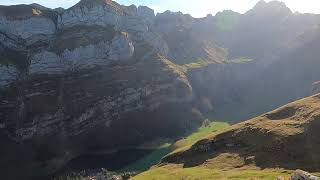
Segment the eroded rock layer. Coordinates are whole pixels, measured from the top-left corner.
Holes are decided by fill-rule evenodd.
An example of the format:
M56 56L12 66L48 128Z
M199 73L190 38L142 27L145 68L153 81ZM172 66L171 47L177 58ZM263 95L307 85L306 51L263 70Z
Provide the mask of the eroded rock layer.
M160 137L174 137L193 127L197 122L198 116L192 113L192 105L193 95L192 88L183 70L165 57L167 46L157 33L149 29L152 18L140 18L146 14L155 14L147 7L121 6L113 1L100 1L83 1L69 9L58 12L40 6L32 5L5 6L0 8L0 50L1 54L0 67L0 122L1 140L5 145L0 154L3 160L0 164L7 176L14 178L11 173L19 163L21 173L15 176L25 177L46 175L55 171L71 159L88 152L102 150L112 151L123 148L132 147L144 142ZM13 11L22 10L18 14Z

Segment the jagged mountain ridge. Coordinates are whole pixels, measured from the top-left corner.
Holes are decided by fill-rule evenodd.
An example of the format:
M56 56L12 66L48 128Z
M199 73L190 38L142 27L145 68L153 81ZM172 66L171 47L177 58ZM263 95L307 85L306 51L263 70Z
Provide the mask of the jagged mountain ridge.
M0 66L0 109L0 128L7 141L23 143L19 147L27 152L36 152L26 163L28 167L46 169L54 161L59 160L58 168L72 158L86 152L90 149L116 149L138 144L158 137L169 136L174 137L199 123L198 119L203 118L197 109L223 117L233 112L232 120L239 120L281 104L308 95L313 82L320 80L317 62L317 54L306 61L300 61L296 55L308 49L312 52L318 44L309 45L311 40L317 42L317 30L312 37L300 36L303 32L313 29L318 22L319 15L293 14L280 3L262 3L243 15L228 11L216 15L198 19L181 13L166 12L155 16L153 10L147 7L122 6L113 1L98 0L94 1L82 0L77 5L65 10L52 10L36 5L4 6L0 8L0 49L1 53ZM310 73L292 72L290 65L291 56L297 57L293 64L297 67L310 66ZM275 10L279 20L274 22L269 17L268 13L261 13L266 5L268 12ZM272 84L280 84L284 81L292 84L287 88L274 90ZM301 22L304 22L287 37L278 39L287 31ZM10 148L16 145L10 145L3 155L11 158ZM255 61L243 61L236 59L245 56ZM24 9L20 15L13 12L20 8ZM273 54L275 47L282 51ZM249 46L241 45L248 40ZM259 25L250 25L260 20ZM266 88L270 91L264 97ZM278 44L284 40L285 46ZM287 46L290 42L294 42L292 46ZM295 87L295 91L287 90Z

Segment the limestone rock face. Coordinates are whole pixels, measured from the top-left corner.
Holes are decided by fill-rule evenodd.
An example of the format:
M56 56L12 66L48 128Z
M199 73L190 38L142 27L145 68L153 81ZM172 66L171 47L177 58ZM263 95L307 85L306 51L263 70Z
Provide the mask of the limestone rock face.
M123 35L117 36L112 40L111 47L109 53L109 58L112 60L125 60L129 59L133 56L134 52L134 47L132 41L129 39L127 34L121 34Z
M31 74L23 81L16 82L5 89L1 91L0 102L1 111L0 116L0 128L11 141L23 143L20 148L26 148L26 152L31 152L36 156L30 156L33 167L39 170L48 166L36 166L46 162L49 166L57 160L65 162L93 148L104 149L114 149L137 145L157 137L170 137L186 131L186 124L195 123L198 117L192 113L190 104L193 98L192 89L184 73L167 59L154 55L149 56L136 61L117 61L111 64L72 71L61 71L65 68L60 64L57 55L49 52L43 52L42 57L48 57L47 61L40 60L40 64L31 65L30 70L36 69L36 74ZM13 155L1 154L7 157L14 157ZM50 149L50 153L45 153L46 149ZM24 162L26 166L32 166ZM4 81L10 80L11 76ZM4 82L2 77L0 83Z
M12 82L17 79L18 73L18 72L14 66L8 65L10 66L0 65L0 75L1 73L0 80L0 89L7 86L8 85Z
M8 48L20 51L24 51L25 49L25 47L23 46L25 43L25 41L17 36L16 36L12 34L8 34L2 33L0 31L0 38L1 46L4 46L1 48L3 52L3 48Z
M56 31L56 22L57 15L49 10L40 9L36 6L30 5L16 5L18 6L4 7L0 7L0 31L9 35L14 35L26 41L27 45L30 45L39 41L46 41L53 36ZM21 12L15 14L17 11Z
M132 43L127 34L123 33L119 33L110 41L102 41L95 44L89 44L85 46L81 46L76 48L72 50L66 49L60 54L54 52L50 52L46 50L40 52L33 55L31 59L30 74L60 74L66 71L72 71L91 68L101 65L107 65L113 61L122 60L128 60L133 56L134 52L134 47Z
M235 121L239 119L249 118L245 115L252 109L247 106L240 106L243 104L249 99L250 99L248 95L255 84L254 85L255 80L248 82L248 80L252 80L257 70L256 63L254 62L248 62L246 63L233 63L211 64L201 67L190 68L187 73L188 78L193 88L195 96L201 101L199 101L202 112L210 111L214 111L217 118L222 118L227 119L231 121ZM237 108L237 110L233 110L233 114L238 114L235 116L232 115L228 116L222 114L232 107L235 103L240 104Z
M60 168L55 162L66 163L71 159L92 150L110 150L135 146L158 137L174 137L192 127L200 121L198 115L192 112L193 90L182 68L174 64L164 56L168 50L167 44L159 34L153 30L152 23L154 16L153 11L145 7L121 6L112 1L94 0L84 0L68 10L53 11L37 5L19 6L21 14L15 14L10 7L0 7L0 132L0 139L6 139L6 149L0 156L13 160L17 156L31 160L20 163L25 168L36 168L28 172L43 170L53 166ZM13 151L23 149L24 153ZM0 160L0 167L6 166ZM52 169L51 173L58 169Z
M39 40L41 40L41 38L46 36L50 36L54 34L56 29L55 25L53 21L47 18L41 17L31 17L30 19L18 20L9 20L5 17L0 18L0 30L8 34L13 34L17 35L23 39L28 40L30 41L28 42L33 42ZM40 38L36 36L41 36Z
M60 29L70 27L81 24L90 25L98 25L102 26L113 25L119 28L122 26L122 16L124 13L122 9L121 8L119 9L113 8L113 5L117 6L111 2L107 4L84 4L82 0L80 3L69 9L65 11L59 19L58 24Z
M200 33L196 29L202 29L204 25L201 19L193 19L190 15L186 14L182 14L181 12L176 13L169 11L162 13L158 13L154 20L154 29L162 35L163 39L167 42L169 49L168 57L178 64L186 64L195 62L200 61L212 62L216 62L220 63L225 60L226 52L221 48L216 45L215 42L210 40L212 38L210 34Z
M189 15L186 15L180 12L176 12L166 11L163 13L158 13L156 16L155 21L158 31L164 34L170 33L172 31L176 29L174 28L184 28L188 29L192 27L192 25L196 20Z
M16 137L18 141L39 137L58 134L61 129L65 129L63 134L67 137L70 136L75 136L88 131L98 125L104 128L105 124L116 123L127 115L131 113L155 111L165 104L178 103L184 103L192 100L191 87L183 74L175 69L174 65L167 60L160 57L149 57L137 63L127 62L123 65L117 66L108 66L84 72L79 71L73 75L66 72L61 75L54 73L60 70L62 66L59 67L53 62L57 60L56 56L48 52L44 52L41 56L50 58L45 63L37 64L39 66L44 65L40 69L46 69L55 76L31 76L26 83L28 87L16 87L17 89L24 88L22 97L15 97L15 93L9 92L9 97L3 97L2 102L16 101L19 105L19 112L24 112L19 115L14 108L5 112L4 121L7 122L7 126L14 125L15 119L22 118L22 122L16 130L12 132L12 137ZM45 107L42 105L36 106L37 101L42 101L47 102ZM38 71L37 73L51 74L50 73ZM162 71L168 71L168 74L163 73ZM176 97L176 93L182 94ZM32 112L38 112L36 115ZM140 83L136 82L138 79Z
M173 137L198 123L199 118L190 110L195 107L226 119L237 120L241 116L263 111L270 107L270 101L275 105L287 102L310 92L310 84L319 79L318 53L313 50L320 46L315 40L311 46L309 40L317 37L318 31L303 41L296 39L294 47L297 53L280 59L277 54L268 55L276 47L283 47L272 41L290 42L308 27L318 23L318 16L287 14L290 18L266 18L273 25L264 22L265 13L261 18L257 9L253 20L247 15L231 12L225 12L216 17L196 18L180 13L167 12L155 15L152 9L142 6L122 6L110 0L83 0L69 9L59 9L51 10L36 4L13 6L0 6L0 140L5 137L8 150L4 153L0 152L0 157L16 157L17 154L31 159L31 163L26 166L42 170L52 166L56 167L73 158L91 150L126 148L160 137ZM229 60L239 57L253 57L269 59L269 69L258 69L253 61L247 62ZM10 154L12 144L23 150L25 154L18 152ZM207 145L199 148L208 152ZM291 59L279 64L281 59ZM229 118L225 114L237 116ZM288 28L295 32L287 33ZM259 26L251 22L260 22ZM231 142L230 147L237 144ZM290 25L279 24L283 22Z
M146 6L139 6L137 10L137 15L144 20L145 20L145 22L149 24L153 24L154 22L155 17L154 10Z
M130 33L135 34L136 39L148 42L150 45L160 52L165 55L168 53L168 48L165 41L161 37L160 35L150 29L148 22L141 19L139 15L144 12L142 8L138 12L136 6L123 7L115 2L107 0L107 1L102 0L96 1L91 2L83 0L73 7L65 11L59 19L58 22L59 29L69 28L78 25L89 25L110 26L114 26L116 30L129 32Z

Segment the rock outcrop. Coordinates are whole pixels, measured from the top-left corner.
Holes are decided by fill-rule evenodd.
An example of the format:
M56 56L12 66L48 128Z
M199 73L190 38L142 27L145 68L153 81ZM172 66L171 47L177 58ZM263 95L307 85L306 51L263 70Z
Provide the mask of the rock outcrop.
M154 27L162 36L166 41L169 47L168 56L175 63L181 65L199 61L203 61L219 63L223 62L226 58L226 54L225 50L216 45L217 44L213 41L208 40L211 35L207 34L208 37L202 38L207 35L201 35L195 30L204 25L189 15L182 14L181 12L176 13L169 11L162 13L158 13L154 21Z
M256 64L253 60L249 62L241 63L217 63L209 64L205 66L196 68L192 68L188 69L187 74L189 80L193 88L196 97L200 106L198 107L204 112L214 112L215 119L223 119L231 121L236 121L240 119L248 118L246 115L251 114L252 107L248 106L241 106L241 104L246 103L249 97L246 92L250 92L251 89L254 83L250 84L247 80L252 80L257 70ZM239 104L237 110L233 110L233 113L228 114L227 111L230 111L230 107L235 104ZM243 112L241 113L237 113L235 112Z
M62 73L66 71L74 71L78 70L91 68L96 67L102 65L107 65L115 61L123 60L127 60L133 57L134 51L134 47L132 42L129 37L127 33L117 33L111 41L101 41L96 44L90 44L82 46L69 48L70 47L66 47L61 54L45 50L39 52L35 54L31 57L31 63L29 71L30 74L58 74ZM74 36L71 41L77 40ZM62 48L60 46L56 48ZM66 38L61 38L64 40Z
M48 9L39 8L39 6L31 5L18 5L12 6L7 7L3 6L0 7L0 28L1 32L6 34L8 36L12 35L17 36L26 41L26 45L30 45L41 42L46 41L55 34L57 29L56 27L56 23L58 15L52 11Z
M291 180L319 180L320 178L313 175L307 172L300 170L296 170L291 177Z
M147 24L153 24L154 22L155 17L155 13L154 10L146 6L139 6L137 10L137 15L142 19L145 21L146 21Z
M168 48L166 42L154 31L150 27L149 20L141 19L141 15L145 12L149 13L142 7L137 9L134 5L124 8L120 5L110 0L97 0L93 1L83 0L78 3L78 4L67 10L62 14L58 21L58 25L59 29L63 29L68 28L79 25L96 25L105 27L106 26L114 26L115 29L119 31L125 31L136 35L135 36L136 40L141 40L149 43L153 47L164 55L168 54Z

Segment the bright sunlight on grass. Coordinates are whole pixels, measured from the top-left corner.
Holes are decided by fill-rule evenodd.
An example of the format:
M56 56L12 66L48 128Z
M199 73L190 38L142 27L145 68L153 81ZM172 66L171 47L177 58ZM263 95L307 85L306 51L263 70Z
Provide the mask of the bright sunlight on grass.
M189 146L204 138L208 136L212 133L222 130L230 126L228 123L222 122L211 122L210 124L206 126L204 125L201 127L195 132L189 136L176 142L173 146L174 146L174 149L182 148L188 146Z
M267 169L263 170L255 168L249 168L245 169L241 168L235 169L211 169L203 166L199 166L191 168L184 168L180 165L175 165L172 164L161 167L158 167L150 170L132 178L132 180L201 180L211 180L215 179L224 180L230 179L239 180L273 180L280 176L287 177L293 172L280 169Z
M182 148L191 145L201 139L204 138L212 133L216 132L220 130L224 129L230 125L228 123L220 122L212 122L206 125L204 125L201 127L195 132L187 137L174 143L174 144L167 139L166 142L159 141L163 144L157 146L154 151L145 157L129 165L120 171L134 171L139 172L148 170L151 166L156 165L161 159L161 158L170 153L174 150L178 148ZM153 145L147 145L146 147L152 146L156 146L152 143L151 144ZM158 145L159 142L154 143Z

